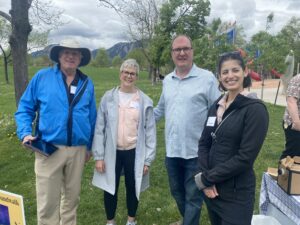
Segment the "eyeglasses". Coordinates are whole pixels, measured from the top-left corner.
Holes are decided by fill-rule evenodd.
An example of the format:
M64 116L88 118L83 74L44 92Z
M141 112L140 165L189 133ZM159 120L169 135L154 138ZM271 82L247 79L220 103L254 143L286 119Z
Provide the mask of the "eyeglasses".
M135 77L138 75L136 73L127 71L125 70L123 70L122 73L124 74L128 77Z
M192 50L192 47L186 47L182 48L176 48L171 50L177 54L180 54L182 50L184 52L182 53L187 53Z

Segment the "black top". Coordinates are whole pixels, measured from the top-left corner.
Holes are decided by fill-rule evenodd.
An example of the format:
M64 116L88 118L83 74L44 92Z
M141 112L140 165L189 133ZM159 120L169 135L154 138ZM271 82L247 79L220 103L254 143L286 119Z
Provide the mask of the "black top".
M215 184L219 194L218 198L206 200L229 221L237 222L238 225L240 221L244 221L247 225L252 215L254 202L255 184L255 175L253 169L254 162L262 146L267 133L269 119L267 110L264 104L258 99L252 99L239 94L223 115L222 122L218 125L216 119L214 124L210 124L206 122L199 144L198 152L200 169L202 172L201 180L205 186L209 187ZM211 107L207 117L217 117L217 113L219 98ZM236 213L236 209L241 213Z
M77 71L76 74L74 78L69 87L68 86L66 80L66 76L62 71L62 75L66 91L68 98L69 103L70 105L72 101L73 101L75 93L75 91L70 92L74 87L76 91L76 89L78 84L79 79L79 75Z

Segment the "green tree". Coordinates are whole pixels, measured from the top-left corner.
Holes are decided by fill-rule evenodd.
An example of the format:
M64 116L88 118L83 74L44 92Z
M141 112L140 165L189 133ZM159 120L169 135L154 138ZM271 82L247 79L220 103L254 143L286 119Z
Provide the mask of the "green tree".
M206 18L209 14L210 10L210 2L206 0L171 0L167 1L155 0L114 0L110 1L106 0L97 0L104 6L112 8L123 17L128 24L128 32L133 40L141 42L142 50L149 64L149 75L154 82L161 66L170 63L170 41L173 35L181 33L188 34L193 39L204 34L206 22Z
M236 48L245 48L247 44L245 30L244 32L244 27L241 25L236 25L236 34L234 46L235 44Z
M274 18L274 13L272 12L267 16L266 27L266 31L268 31L271 27L272 22L273 24Z
M212 19L212 22L206 26L205 35L194 40L193 44L194 52L194 60L196 64L203 68L205 68L214 72L216 71L216 65L218 60L218 56L222 53L235 50L237 45L229 44L227 42L227 38L226 34L220 32L220 27L224 26L220 18Z
M153 38L150 42L150 51L151 61L153 65L154 69L154 73L153 80L156 80L156 78L160 72L160 67L170 63L170 54L171 40L174 35L179 34L185 34L189 36L193 39L199 38L204 35L205 31L206 23L207 25L206 18L210 12L210 2L205 0L170 0L163 4L160 10L160 18L159 22L155 28L155 34Z
M0 17L0 49L2 53L3 57L4 72L6 83L9 83L8 74L8 65L11 61L12 63L11 54L11 49L8 42L9 41L9 37L11 33L11 27L9 23L7 21ZM37 31L33 30L29 35L28 39L27 52L31 52L46 46L47 44L47 40L49 32L49 30L45 31ZM30 65L29 61L27 65Z
M106 7L114 9L122 18L127 24L127 31L129 35L131 40L138 42L141 46L141 50L148 62L149 68L149 78L151 78L153 69L152 64L151 58L149 50L149 44L153 38L155 31L155 27L159 20L159 8L161 5L162 0L102 0L98 0L100 4Z
M110 63L109 57L105 49L103 48L99 48L101 49L98 49L96 56L92 63L92 65L102 67L107 67L111 64Z
M127 54L126 59L131 58L136 59L136 60L138 63L141 69L145 69L148 68L149 65L147 60L144 54L143 55L143 50L141 49L134 49L132 50Z
M28 52L32 52L38 50L47 46L48 42L48 37L50 30L50 29L43 31L39 31L33 30L30 34L28 38L28 45L27 50Z
M220 18L215 18L217 19L213 19L211 23L207 25L205 35L195 40L194 41L194 59L195 63L202 67L210 70L214 72L216 71L216 67L218 60L219 55L225 52L231 51L235 51L246 46L246 42L245 37L244 30L242 26L235 25L236 33L234 44L228 43L227 36L226 32L220 32L221 27L226 26L226 24L222 22Z
M205 30L206 24L207 26L206 18L210 13L210 2L205 0L171 0L162 5L160 12L160 17L159 30L164 32L170 35L170 36L175 33L180 34L187 34L193 39L197 38L203 35Z
M8 65L12 62L11 57L11 50L9 46L6 50L2 47L2 46L0 43L0 47L2 54L3 63L4 71L4 75L6 83L8 84L9 82Z
M47 55L39 56L34 58L30 55L28 55L28 61L31 65L36 66L48 66L52 64L52 63L48 56Z
M14 85L15 89L15 93L16 105L18 105L19 100L23 93L28 83L28 74L27 53L27 49L28 37L32 29L33 22L33 18L42 23L51 26L55 25L55 27L59 25L60 16L62 12L59 10L53 11L52 8L53 8L51 0L47 0L42 1L38 0L11 0L11 8L9 11L10 15L4 11L0 11L0 16L5 19L10 23L11 27L11 33L9 39L9 43L11 48L13 61ZM29 19L29 11L31 8L31 22Z
M226 44L226 37L223 35L213 39L208 36L204 36L198 39L197 39L193 42L194 54L194 60L196 64L203 68L207 69L211 71L216 72L216 68L219 56L222 53L236 50L236 46Z
M278 54L285 54L282 56L286 56L288 54L289 50L294 50L295 62L300 62L300 18L292 17L290 21L285 25L277 36L280 39L285 43L285 47L286 47L285 51L284 51ZM295 66L295 69L294 74L296 74L297 66Z
M249 51L250 56L255 59L252 68L260 72L259 66L263 66L263 75L268 75L271 69L275 69L282 73L284 70L284 60L286 55L289 51L285 40L279 36L273 36L265 31L260 31L252 37L250 42L247 47ZM262 54L257 58L255 58L257 49Z
M0 17L0 49L2 53L5 80L7 84L9 83L8 72L8 65L10 61L11 63L11 50L9 47L8 38L9 40L9 35L11 32L11 28L8 22L4 19Z
M122 62L122 60L120 56L118 55L116 56L112 59L112 66L116 68L119 68L121 66Z

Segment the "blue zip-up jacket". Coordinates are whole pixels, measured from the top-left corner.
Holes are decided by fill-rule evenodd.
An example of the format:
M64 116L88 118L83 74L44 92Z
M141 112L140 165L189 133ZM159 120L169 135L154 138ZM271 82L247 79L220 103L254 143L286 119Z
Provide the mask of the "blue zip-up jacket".
M15 114L15 118L17 126L17 135L22 141L25 136L32 134L32 124L36 116L36 112L39 111L39 120L38 127L39 135L43 140L53 144L73 146L86 145L90 150L92 142L96 118L96 108L93 82L78 70L80 79L79 79L73 102L76 98L76 97L82 88L85 80L88 82L85 90L79 101L72 108L69 102L62 74L57 65L53 67L40 70L32 79L27 87L20 100L17 111Z

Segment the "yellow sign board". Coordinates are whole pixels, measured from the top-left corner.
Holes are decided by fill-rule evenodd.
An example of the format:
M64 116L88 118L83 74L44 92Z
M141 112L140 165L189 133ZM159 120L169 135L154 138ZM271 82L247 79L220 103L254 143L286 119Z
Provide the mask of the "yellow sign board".
M23 197L19 195L8 192L1 190L0 191L0 224L3 225L26 225L24 212Z

